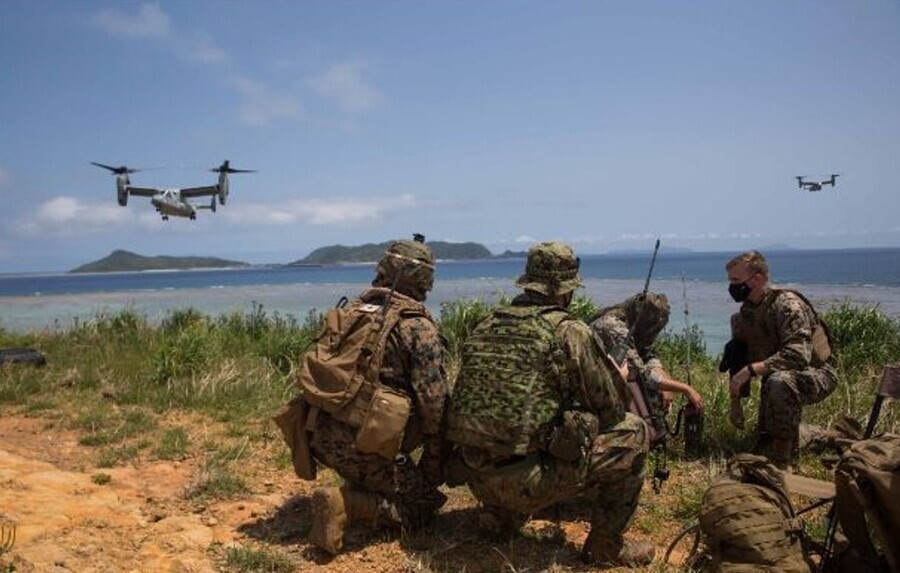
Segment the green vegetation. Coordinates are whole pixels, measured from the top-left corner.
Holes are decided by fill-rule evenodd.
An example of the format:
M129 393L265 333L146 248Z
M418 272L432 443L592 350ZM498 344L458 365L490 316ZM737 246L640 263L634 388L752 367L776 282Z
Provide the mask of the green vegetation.
M0 369L0 403L19 405L22 411L62 417L65 424L80 431L80 443L98 448L106 465L114 465L138 455L180 460L197 447L181 423L165 424L165 416L177 410L207 417L224 424L229 436L264 435L267 418L294 393L294 374L299 355L310 346L322 319L315 311L302 320L269 312L256 303L251 311L210 317L190 308L173 311L156 327L129 308L116 314L101 314L61 332L19 335L0 330L0 344L39 348L49 359L43 369L13 364ZM822 403L806 409L805 420L828 427L845 414L864 422L880 383L884 364L900 361L900 324L874 307L858 307L846 301L822 314L835 340L835 362L841 382L834 395ZM705 397L708 409L705 430L709 455L724 456L746 448L749 432L737 432L727 421L728 400L725 377L716 370L717 358L709 355L697 326L687 332L665 331L656 342L656 350L674 377L691 381ZM447 362L452 384L463 342L492 308L488 302L476 299L445 302L440 312L440 325L447 342ZM588 319L598 308L589 298L577 297L571 306L575 316ZM900 412L886 407L879 428L898 430ZM758 398L758 383L744 408L752 422ZM217 465L216 471L231 464L227 460Z
M296 570L294 561L288 556L265 548L258 548L242 546L237 546L226 549L224 557L225 570L243 573L259 572L282 573L291 573Z
M246 267L249 263L210 257L185 257L161 256L147 257L123 250L115 250L105 257L78 267L68 272L75 273L128 271L161 270L209 268Z
M0 366L0 409L11 414L40 416L46 424L77 431L80 442L96 451L92 460L85 460L97 485L108 484L111 477L96 469L155 460L197 460L191 482L183 497L192 505L203 507L216 500L246 497L256 482L249 459L290 476L290 461L270 417L295 394L295 376L299 356L311 346L322 316L314 312L300 320L268 311L256 304L250 313L208 316L189 308L172 312L156 327L132 310L98 315L67 330L20 335L0 330L0 345L36 347L48 357L46 367L15 364ZM709 355L697 326L688 331L667 331L657 340L656 349L672 375L696 386L706 401L705 448L699 461L684 457L679 437L670 440L669 461L673 485L643 502L634 524L635 531L657 536L693 519L707 485L732 453L750 449L759 391L758 381L745 406L749 427L741 433L729 425L726 376L717 372L718 357ZM822 314L834 337L840 385L831 398L805 409L804 420L827 427L846 414L864 423L881 381L884 364L900 362L900 322L871 307L861 307L845 302ZM452 384L458 369L461 347L476 325L492 310L492 304L477 299L448 302L441 309L440 326L447 343L447 370ZM292 571L295 560L263 545L217 550L224 571ZM412 570L446 570L445 557L424 542L424 550L413 553ZM538 537L519 539L515 567L528 568L528 557L545 547ZM900 432L900 410L892 405L883 409L877 431ZM580 297L573 302L573 313L585 319L597 311L592 300ZM817 459L801 459L801 474L816 475L823 470ZM449 494L471 504L463 487ZM681 401L677 399L669 420L672 427ZM321 484L337 478L324 471ZM553 564L551 570L568 571L566 566ZM455 516L446 527L458 526Z

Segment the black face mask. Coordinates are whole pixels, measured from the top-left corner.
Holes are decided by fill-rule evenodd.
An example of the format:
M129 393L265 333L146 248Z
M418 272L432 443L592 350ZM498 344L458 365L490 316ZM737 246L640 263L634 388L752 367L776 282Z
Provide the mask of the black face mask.
M728 290L730 295L735 302L744 302L749 295L752 289L747 284L746 282L735 284L729 284Z

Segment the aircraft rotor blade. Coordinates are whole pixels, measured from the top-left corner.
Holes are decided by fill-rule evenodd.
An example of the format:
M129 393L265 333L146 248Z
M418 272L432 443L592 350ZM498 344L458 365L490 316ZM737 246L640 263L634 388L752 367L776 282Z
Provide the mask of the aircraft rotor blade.
M227 159L221 165L215 168L210 169L211 172L220 173L255 173L256 170L237 169L230 167L230 163Z
M103 164L95 162L90 162L91 164L105 169L109 171L114 174L126 174L135 173L140 171L140 169L133 169L126 166L120 166L116 167Z

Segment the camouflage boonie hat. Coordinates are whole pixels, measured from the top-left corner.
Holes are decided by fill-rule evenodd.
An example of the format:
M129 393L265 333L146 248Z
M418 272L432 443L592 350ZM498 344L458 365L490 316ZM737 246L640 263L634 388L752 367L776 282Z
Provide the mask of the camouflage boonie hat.
M419 240L397 240L391 244L382 256L377 266L377 275L389 286L394 285L400 292L405 292L418 298L433 287L435 264L435 258L431 248Z
M549 296L568 293L583 285L579 274L580 260L569 246L559 242L544 242L534 246L529 250L526 264L525 273L518 278L516 285L525 290L534 291Z

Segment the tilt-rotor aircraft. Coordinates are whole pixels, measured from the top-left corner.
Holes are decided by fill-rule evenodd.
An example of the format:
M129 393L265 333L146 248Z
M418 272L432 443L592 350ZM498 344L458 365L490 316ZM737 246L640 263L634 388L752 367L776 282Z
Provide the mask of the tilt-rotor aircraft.
M123 165L116 167L94 162L90 164L106 169L116 175L117 196L119 205L123 207L127 205L129 195L149 197L151 203L160 214L163 221L168 220L169 216L184 217L195 221L197 212L201 209L208 209L215 213L217 196L219 205L225 205L229 190L228 174L239 173L251 173L256 171L231 168L227 159L220 166L209 170L220 175L217 184L208 186L184 188L153 188L131 186L129 174L141 171ZM205 196L211 196L210 205L193 204L190 199Z
M805 188L812 192L821 191L823 186L828 185L835 187L836 178L841 174L831 174L830 178L823 181L804 181L805 176L795 176L798 182L798 186L801 190Z

